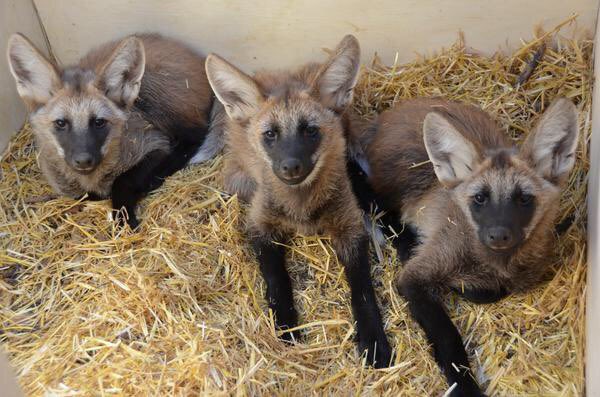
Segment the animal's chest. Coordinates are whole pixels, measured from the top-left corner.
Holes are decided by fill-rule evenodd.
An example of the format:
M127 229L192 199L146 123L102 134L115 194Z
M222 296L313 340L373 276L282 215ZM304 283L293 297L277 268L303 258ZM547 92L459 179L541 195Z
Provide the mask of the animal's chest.
M271 205L271 217L285 229L292 233L298 233L304 235L310 235L321 234L327 231L327 221L326 214L329 206L328 203L308 208L303 207L298 202L297 205Z
M78 178L78 182L84 191L88 193L95 193L103 197L107 197L110 195L111 189L115 179L118 175L116 171L112 170L99 173L89 178L85 176Z
M72 198L78 198L87 193L94 193L101 197L109 197L112 185L118 174L114 170L99 169L88 175L79 174L69 169L65 162L49 161L40 155L40 165L49 183L56 192Z
M523 258L519 256L510 258L478 257L476 254L464 260L465 265L462 272L464 280L473 285L477 285L494 287L501 286L507 290L513 292L524 291L538 284L545 274L544 269L546 267L540 265L539 261L532 261L534 258L527 257Z
M285 211L275 209L272 214L273 218L285 229L292 233L296 233L304 235L314 235L323 233L323 226L322 226L319 218L314 219L308 214L300 214L293 212L292 213Z

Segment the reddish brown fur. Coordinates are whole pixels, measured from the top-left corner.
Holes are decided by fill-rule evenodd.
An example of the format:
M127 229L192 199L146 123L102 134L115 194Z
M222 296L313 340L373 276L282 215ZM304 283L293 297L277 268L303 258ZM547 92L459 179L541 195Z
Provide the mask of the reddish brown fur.
M152 113L150 117L153 125L161 129L167 129L172 127L175 121L181 126L186 126L190 127L208 124L208 110L212 101L213 95L205 73L205 58L178 41L155 34L140 34L135 36L141 40L144 46L146 64L140 95L144 100L160 106L161 112ZM82 69L92 69L98 74L120 41L114 41L105 44L91 51L80 60L78 67Z
M206 77L203 58L179 42L153 34L141 34L136 37L143 43L145 55L145 70L136 104L127 110L127 104L115 103L106 97L100 77L113 52L123 41L115 41L98 47L82 58L78 64L62 70L52 65L56 75L51 96L46 103L30 97L22 97L31 109L30 120L40 155L40 165L49 182L56 191L71 197L78 197L87 192L107 197L115 178L135 165L147 154L156 150L168 153L171 149L169 143L176 131L187 130L204 135L212 100L212 93ZM64 113L76 117L87 118L90 113L104 113L112 127L103 149L104 156L100 164L89 174L82 174L72 169L66 162L55 136L53 124L58 114ZM20 65L17 57L9 52L9 58L16 67ZM38 54L40 62L50 63ZM19 69L20 75L27 75Z
M266 227L288 232L299 231L305 234L325 233L340 237L345 236L350 237L363 234L361 214L351 190L351 186L346 174L345 138L341 120L331 112L325 118L316 112L324 139L320 147L320 165L309 183L304 183L300 186L289 186L278 179L271 170L269 162L258 148L262 130L248 131L245 125L233 122L229 123L228 134L227 151L224 169L225 181L228 190L253 203L250 216L253 225L263 231ZM279 114L280 119L292 119L296 116L289 114L290 109L302 114L310 113L316 99L310 95L311 87L319 73L320 65L310 64L294 72L269 73L265 72L258 73L254 78L269 97L257 117L269 113ZM344 200L337 199L344 196Z
M450 386L456 386L451 395L483 395L472 375L462 338L443 307L440 295L452 289L473 302L488 303L496 301L511 293L524 291L538 284L547 273L554 240L553 224L558 208L561 187L573 165L577 138L577 111L568 100L560 99L550 106L520 151L510 145L498 125L483 111L472 106L438 99L407 100L381 115L373 125L352 134L352 141L359 143L354 155L364 153L369 164L370 180L380 203L394 214L401 214L401 221L416 226L422 241L401 272L398 285L413 319L420 325L432 347L433 353ZM403 247L396 245L399 253L403 255Z
M370 166L370 180L376 193L388 207L399 210L402 214L402 221L416 225L424 242L402 272L401 279L418 279L438 288L497 288L502 285L512 291L522 291L535 285L542 279L550 262L546 259L554 241L553 224L559 204L559 189L549 184L536 174L526 162L515 153L510 159L509 167L498 174L509 173L515 177L506 178L507 184L516 179L525 179L535 186L539 205L527 240L510 259L492 253L482 245L474 231L473 226L465 214L470 195L463 192L455 192L442 186L437 179L423 143L423 121L429 112L435 111L443 115L466 137L475 145L482 161L474 171L471 180L476 180L493 168L488 154L501 149L511 149L511 145L500 128L487 113L473 106L439 99L421 99L402 102L396 107L380 115L376 122L376 128L361 136Z
M368 362L380 367L388 365L391 357L391 349L385 335L371 280L368 259L368 240L359 208L346 169L346 136L348 121L345 111L350 104L359 66L359 48L355 38L347 36L325 65L309 64L291 72L261 72L250 78L220 58L211 56L207 60L208 76L217 96L224 104L231 118L229 122L224 171L225 185L228 191L251 203L248 225L250 239L266 283L267 300L274 311L278 326L284 328L295 327L297 320L283 254L276 245L297 232L304 234L324 233L331 236L333 246L340 261L344 266L352 294L352 304L359 335L358 342L361 353L367 351ZM277 173L279 169L272 156L287 155L290 145L304 148L305 141L316 142L310 138L305 139L303 125L318 126L319 143L303 152L303 162L309 157L313 169L294 185L286 184ZM277 128L277 135L269 138L272 128ZM275 146L274 139L283 146Z

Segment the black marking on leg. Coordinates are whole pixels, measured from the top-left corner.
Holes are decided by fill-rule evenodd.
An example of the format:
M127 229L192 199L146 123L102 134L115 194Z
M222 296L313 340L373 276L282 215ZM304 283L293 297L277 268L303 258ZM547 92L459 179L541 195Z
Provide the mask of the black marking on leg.
M350 286L351 294L351 301L354 318L357 324L357 336L359 353L366 353L367 363L377 368L389 367L392 359L392 351L385 333L380 312L373 287L368 256L368 238L364 236L357 241L346 242L347 246L343 247L344 242L336 244L339 251L338 255L344 266L346 277ZM343 252L351 252L345 256Z
M408 302L408 306L412 316L418 323L424 331L433 348L433 355L445 375L449 386L457 384L451 395L456 396L480 396L484 395L473 377L461 336L443 307L442 303L428 291L428 286L409 282L400 284L400 292Z
M93 192L88 192L87 195L87 200L92 201L99 201L104 200L107 198Z
M555 232L560 236L567 232L575 220L575 214L571 214L568 216L562 221L555 226Z
M201 145L201 143L188 141L178 141L173 144L169 156L163 160L157 168L156 174L147 187L147 192L151 191L161 186L165 179L187 166L190 160L197 152Z
M414 254L414 249L418 246L419 242L417 230L414 226L400 222L401 216L399 212L384 206L375 193L368 181L368 177L357 162L351 159L347 159L347 170L351 183L353 192L362 211L369 215L374 208L383 211L383 215L379 218L379 222L383 224L383 231L386 236L391 239L392 244L397 251L399 257L402 262L406 262Z
M390 238L393 246L396 250L399 258L403 263L407 262L413 255L416 248L420 243L417 230L413 225L400 222L400 216L396 211L386 210L380 220L384 226L383 231L386 237Z
M474 303L481 304L488 304L497 302L502 299L508 296L509 292L505 287L501 287L497 289L489 289L477 288L463 289L455 288L454 291L461 296L466 299Z
M265 236L251 237L251 244L257 258L261 272L266 284L266 299L275 316L276 325L278 329L284 330L294 328L297 324L297 313L294 306L291 281L285 265L285 250L283 246L275 243ZM281 338L288 341L298 340L301 335L299 331L283 332Z
M113 209L117 211L116 215L118 224L122 225L125 220L125 215L123 209L126 213L126 221L133 230L140 224L135 213L136 205L149 190L149 187L158 174L158 168L162 162L170 157L165 152L157 150L150 153L136 165L117 177L113 183L111 192L111 196Z
M368 214L371 212L371 206L376 204L376 196L374 191L370 185L366 174L357 162L349 158L346 164L347 172L350 179L353 192L362 211Z
M127 213L127 222L134 230L139 224L135 212L136 205L146 194L160 187L164 182L166 178L185 167L197 151L203 139L196 139L195 141L181 140L176 140L172 143L170 152L157 150L148 154L136 165L116 178L113 183L111 195L114 209L118 211L117 216L118 223L122 224L124 219L123 208ZM199 135L202 131L196 131Z

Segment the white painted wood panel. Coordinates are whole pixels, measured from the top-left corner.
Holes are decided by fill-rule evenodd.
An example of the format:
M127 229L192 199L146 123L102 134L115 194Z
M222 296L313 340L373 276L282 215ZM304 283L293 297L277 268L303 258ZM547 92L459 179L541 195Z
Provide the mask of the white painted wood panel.
M0 153L2 153L12 133L21 127L26 117L26 110L16 91L16 86L9 70L5 55L6 53L6 46L8 38L13 32L18 31L25 34L37 45L42 49L45 49L45 42L43 38L42 31L35 13L32 0L0 0L0 51L1 55L0 66Z
M586 316L586 391L588 396L600 396L600 57L597 51L600 45L600 29L596 29L595 39L595 59L594 63L595 75L592 111L592 135L590 151L591 161L588 183L588 256Z
M2 397L22 397L23 395L17 382L17 380L13 369L10 365L8 358L3 349L0 349L0 389Z
M460 29L464 31L469 45L480 50L493 51L506 45L515 45L520 38L531 37L533 26L541 22L544 26L552 26L574 13L579 13L578 26L593 30L598 0L395 0L264 0L258 1L236 0L111 0L97 1L66 0L35 0L55 53L65 63L72 62L93 45L130 33L141 31L158 31L180 38L202 50L217 52L248 70L253 70L259 67L286 67L311 59L321 59L321 47L333 47L344 34L353 33L360 39L366 61L377 51L386 62L391 62L398 50L400 61L412 60L417 52L435 51L454 42Z
M469 46L488 52L516 45L520 38L531 37L532 27L538 23L549 28L573 13L578 13L577 31L592 30L595 23L598 0L546 0L542 3L536 0L373 0L368 2L355 0L263 0L256 2L243 0L20 0L0 0L0 48L4 54L9 33L20 31L31 37L36 44L43 46L42 34L31 5L32 1L36 4L54 52L63 65L71 63L97 44L139 31L158 31L183 40L203 52L217 52L248 71L263 67L287 67L309 60L323 59L322 48L334 46L344 34L353 33L361 40L365 62L369 61L376 52L389 64L397 54L401 62L413 59L416 53L428 53L455 42L459 30L464 31ZM25 119L24 107L18 98L5 61L0 61L0 83L3 88L0 92L0 152L4 147L9 136Z

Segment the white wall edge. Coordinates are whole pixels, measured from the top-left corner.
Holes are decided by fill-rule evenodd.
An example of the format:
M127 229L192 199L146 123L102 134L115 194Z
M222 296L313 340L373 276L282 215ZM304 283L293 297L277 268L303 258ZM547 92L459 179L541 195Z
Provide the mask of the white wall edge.
M592 101L592 130L590 150L591 163L588 178L588 254L586 314L586 364L586 396L600 396L600 339L596 336L600 335L600 57L597 51L600 45L600 24L597 23L594 44L594 85Z
M27 118L27 111L17 92L15 82L9 70L6 54L8 38L15 32L20 32L26 35L36 46L47 54L49 50L40 21L32 0L0 0L0 118L0 157L13 134L20 129Z

